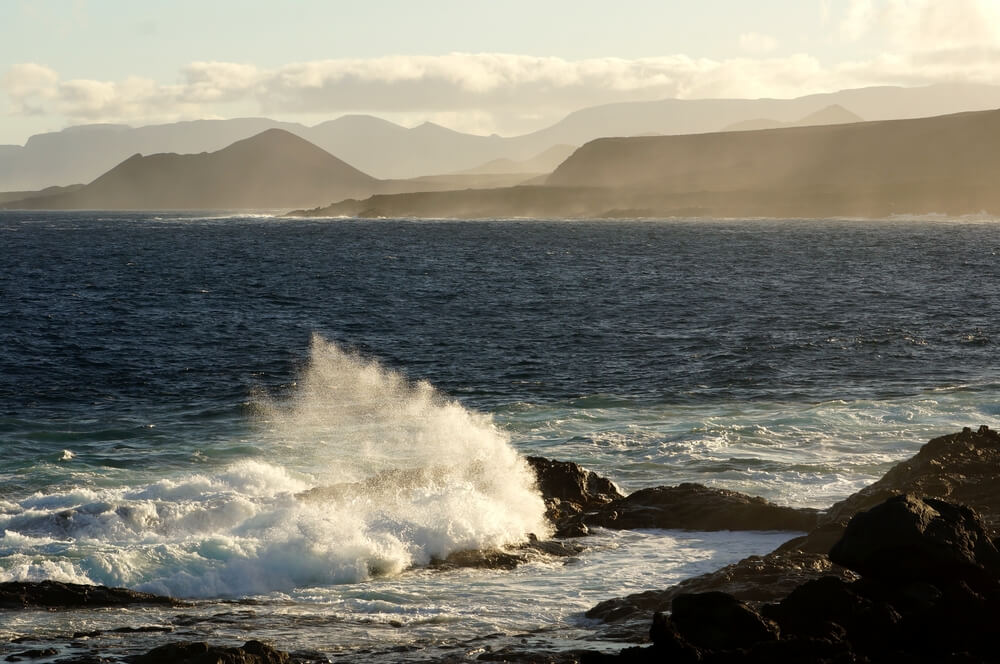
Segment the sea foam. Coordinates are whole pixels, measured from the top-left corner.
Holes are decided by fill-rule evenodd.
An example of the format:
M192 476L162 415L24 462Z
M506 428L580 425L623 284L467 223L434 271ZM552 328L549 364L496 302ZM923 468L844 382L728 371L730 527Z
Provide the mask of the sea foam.
M529 533L545 534L544 505L534 485L534 477L505 434L487 416L470 411L423 382L413 382L371 360L349 353L317 336L312 340L310 361L289 398L257 397L259 456L211 471L173 473L149 484L30 495L0 516L0 580L54 578L124 586L182 597L232 597L359 581L376 576L396 574L459 550L497 547L523 541Z

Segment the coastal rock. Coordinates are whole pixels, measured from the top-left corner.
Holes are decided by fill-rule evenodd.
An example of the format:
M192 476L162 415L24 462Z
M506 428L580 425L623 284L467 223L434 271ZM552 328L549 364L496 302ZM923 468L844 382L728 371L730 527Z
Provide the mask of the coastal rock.
M583 521L584 512L598 509L611 502L624 497L613 482L572 462L559 461L537 456L530 456L525 459L536 475L538 488L546 504L546 516L556 527L556 537L570 537L586 535L589 531Z
M988 538L997 539L997 526L1000 522L1000 493L995 486L995 478L1000 476L1000 434L984 426L975 431L970 428L931 440L912 458L896 465L877 482L845 499L817 516L819 524L804 536L793 538L766 556L752 556L714 572L690 579L669 588L649 591L603 601L589 610L586 616L612 624L602 629L616 638L634 639L642 634L641 623L655 612L668 610L673 597L684 592L722 591L748 602L778 602L801 584L830 575L846 582L855 581L859 575L830 560L826 554L843 537L847 523L856 513L876 506L893 497L907 492L961 502L973 508L982 517ZM982 535L976 535L979 547L986 548ZM612 504L603 509L612 510Z
M297 661L284 652L279 651L264 643L252 640L239 647L212 646L204 642L182 642L166 644L155 648L144 654L129 658L133 664L288 664Z
M620 638L641 639L650 614L660 611L669 611L674 598L683 593L725 592L742 601L749 602L777 602L806 581L830 575L850 582L859 577L849 570L832 563L827 556L793 551L748 557L714 572L696 576L663 590L652 590L603 601L586 612L586 617L610 623L630 623L627 629L616 630Z
M799 586L778 603L755 608L721 592L678 594L673 598L670 616L655 615L650 630L653 647L623 650L616 661L731 662L936 662L940 661L995 662L998 649L995 626L1000 619L1000 556L977 515L970 509L938 500L905 495L894 497L852 519L840 541L831 550L831 558L863 575L852 583L833 576L811 580Z
M756 610L728 594L720 592L706 592L708 593L680 594L673 599L670 619L684 639L697 647L715 650L727 650L750 647L757 642L777 640L780 632L777 624L761 616Z
M39 582L0 582L0 609L18 609L41 608L51 609L108 607L138 604L154 604L176 606L187 605L173 598L119 588L60 582L47 580Z
M11 662L19 662L25 660L29 660L47 658L57 655L58 651L53 648L46 648L44 649L34 649L12 654L4 658L4 661Z
M954 505L937 499L906 495L896 496L869 510L855 515L847 527L843 537L829 552L831 560L862 575L895 582L922 581L932 583L961 581L979 586L1000 577L1000 555L976 513L967 507Z
M655 528L711 531L726 530L789 530L808 531L817 525L818 511L778 506L762 498L723 489L710 488L693 482L671 487L663 486L643 489L604 505L597 513L585 515L584 520L587 525L618 529Z
M997 537L1000 526L1000 491L996 490L995 481L1000 475L1000 433L982 425L976 432L967 427L961 432L936 438L923 445L915 456L894 466L878 481L835 504L824 515L823 521L827 523L846 523L855 514L880 504L892 496L907 493L926 497L937 498L971 507L980 515L992 537Z
M462 568L503 569L509 570L527 562L549 558L570 558L578 555L587 548L582 545L549 540L540 540L530 535L528 542L503 549L469 550L457 551L442 559L433 559L429 566L433 569L442 571Z

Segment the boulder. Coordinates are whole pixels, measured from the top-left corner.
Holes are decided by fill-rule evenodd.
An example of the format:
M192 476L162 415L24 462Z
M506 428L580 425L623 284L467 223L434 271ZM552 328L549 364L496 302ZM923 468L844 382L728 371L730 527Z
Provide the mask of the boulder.
M894 583L918 581L934 584L962 581L976 587L993 589L1000 574L1000 556L977 514L967 507L954 505L941 500L904 494L890 498L880 505L854 516L845 530L843 538L830 550L829 556L832 561L859 573L863 577Z
M604 505L595 513L583 516L587 525L618 529L657 528L711 531L726 530L778 530L807 531L817 526L818 510L800 509L776 505L762 498L749 496L738 492L707 487L692 482L671 487L663 486L643 489Z
M777 624L761 615L753 608L728 594L720 592L678 594L673 600L670 619L684 639L698 648L713 650L727 650L747 648L759 642L779 639L779 629Z
M270 646L259 641L252 640L239 647L212 646L204 642L182 642L166 644L155 648L141 655L135 656L128 660L136 664L289 664L294 661L287 653L276 650Z
M26 609L33 608L62 609L122 606L136 604L154 604L176 606L186 606L187 604L172 598L120 588L70 583L47 580L38 582L0 582L0 609Z
M967 427L960 432L936 438L923 445L915 456L896 465L875 483L836 503L827 511L822 519L824 523L845 523L856 513L870 509L893 496L905 493L945 500L952 503L970 506L980 515L992 537L997 537L1000 524L1000 491L996 490L995 481L1000 475L1000 434L984 425L975 431Z
M856 574L832 563L827 556L794 551L785 553L772 553L765 556L751 556L713 572L690 578L664 590L651 590L601 602L586 612L586 617L610 622L618 622L639 617L646 619L654 612L669 610L673 598L682 593L725 592L743 601L758 602L776 602L806 581L830 575L849 581L858 579Z
M559 461L537 456L530 456L525 459L536 475L538 488L546 505L546 516L555 527L555 536L560 538L584 536L590 533L583 521L584 512L597 509L609 502L624 497L613 482L572 462Z

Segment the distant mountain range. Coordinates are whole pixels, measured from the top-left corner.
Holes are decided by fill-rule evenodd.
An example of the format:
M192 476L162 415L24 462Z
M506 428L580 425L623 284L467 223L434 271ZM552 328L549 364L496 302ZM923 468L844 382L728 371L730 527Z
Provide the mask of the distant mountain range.
M310 215L469 217L539 216L544 217L659 216L882 217L894 214L943 213L953 215L986 212L1000 215L1000 152L995 149L995 137L1000 135L1000 111L993 110L915 119L688 135L596 139L577 150L548 177L544 185L478 191L413 193L344 202L303 213Z
M63 209L156 210L279 209L321 204L352 197L364 198L377 193L386 193L508 186L527 179L523 174L473 174L425 177L408 180L381 180L371 177L311 143L283 129L272 128L216 151L193 154L158 153L147 156L135 154L86 185L48 188L40 191L0 194L0 208L27 209Z
M260 118L195 121L135 128L119 125L87 125L31 137L24 146L0 146L0 191L35 190L50 186L90 182L133 154L213 152L269 129L283 129L306 140L374 178L398 178L466 172L488 174L504 168L535 168L524 163L558 146L578 146L596 138L612 136L668 135L714 132L747 122L746 129L800 122L811 114L821 113L814 121L828 123L823 110L837 105L844 110L840 118L858 117L868 120L920 117L1000 107L1000 86L938 85L919 88L875 87L783 100L675 100L611 104L579 110L547 129L516 137L482 136L461 133L428 123L410 129L370 116L348 115L312 127Z
M837 104L834 104L794 122L784 122L768 119L761 119L749 120L732 124L724 128L723 131L751 131L755 130L802 126L815 126L839 124L845 124L864 121L865 119Z

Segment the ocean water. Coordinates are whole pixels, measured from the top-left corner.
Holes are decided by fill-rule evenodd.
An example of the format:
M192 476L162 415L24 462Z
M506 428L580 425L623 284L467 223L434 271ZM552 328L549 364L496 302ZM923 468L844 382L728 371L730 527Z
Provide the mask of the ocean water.
M283 649L377 662L472 658L491 648L621 647L594 643L583 611L602 599L666 585L778 545L789 533L598 532L571 560L538 560L513 571L431 571L426 563L455 551L516 543L547 528L523 455L536 454L578 462L613 479L624 491L690 480L764 496L781 504L822 508L866 485L931 438L969 426L998 426L1000 374L994 361L1000 334L1000 230L993 219L535 221L309 220L241 215L0 212L0 580L51 579L122 586L192 599L192 609L5 613L0 621L0 642L35 634L70 653L73 632L106 630L83 645L122 654L177 637L230 643L260 637ZM311 488L340 486L317 502L297 495ZM126 634L108 631L125 625L171 630Z

